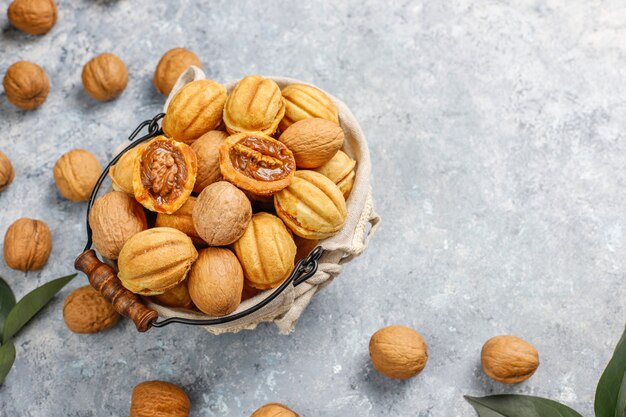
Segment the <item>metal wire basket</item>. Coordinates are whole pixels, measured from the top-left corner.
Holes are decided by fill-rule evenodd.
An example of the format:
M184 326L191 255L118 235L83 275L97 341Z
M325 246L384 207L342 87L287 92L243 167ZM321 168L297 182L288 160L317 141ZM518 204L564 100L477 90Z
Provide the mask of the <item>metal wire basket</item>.
M189 325L215 326L241 319L259 310L274 300L291 285L296 286L304 282L316 273L318 266L318 261L323 253L322 247L317 247L305 258L299 261L288 278L264 298L252 306L242 311L222 317L202 319L192 319L181 317L171 317L158 321L158 312L146 306L142 298L123 287L114 269L109 265L99 260L92 246L92 233L89 223L89 213L101 189L110 169L122 156L126 152L142 143L164 133L158 123L166 114L160 113L153 118L143 122L134 130L129 139L132 143L124 149L107 164L92 191L87 207L86 219L87 240L84 250L77 258L75 262L75 268L87 275L90 283L106 300L112 304L118 313L131 319L136 325L138 331L144 332L153 327L163 327L172 323L177 323ZM147 134L138 138L136 137L147 127Z

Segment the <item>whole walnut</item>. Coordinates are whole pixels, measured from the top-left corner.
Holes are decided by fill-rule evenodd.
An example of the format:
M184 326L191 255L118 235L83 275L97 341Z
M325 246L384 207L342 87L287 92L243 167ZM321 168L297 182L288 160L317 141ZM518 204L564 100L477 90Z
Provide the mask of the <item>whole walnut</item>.
M413 377L421 372L424 368L428 358L427 347L421 335L412 329L404 326L395 325L380 329L372 335L369 345L369 349L370 355L374 368L382 374L388 377L398 379L407 379Z
M190 82L177 91L167 106L167 111L162 123L162 129L167 136L182 142L192 142L208 131L216 129L222 122L222 113L227 96L227 90L223 85L211 80L204 79Z
M196 230L202 239L211 246L223 246L231 244L238 240L243 234L252 216L252 210L250 202L243 192L233 185L224 181L219 181L208 186L199 195L192 214L193 222Z
M155 225L157 227L169 227L177 229L181 231L191 238L193 242L199 245L203 244L204 242L196 230L193 223L192 214L197 201L196 197L190 196L184 204L175 212L171 214L161 213L157 214Z
M306 170L296 171L292 184L275 194L274 201L276 213L295 234L306 239L322 239L334 235L342 228L347 218L347 209L345 200L341 191L330 179L314 171Z
M193 65L197 67L202 67L201 61L195 53L187 49L178 47L171 49L164 54L157 65L154 75L153 82L158 91L165 95L169 95L178 78L189 66Z
M343 145L344 139L344 134L342 128L335 123L324 119L316 118L310 118L301 120L292 124L280 135L279 140L287 146L292 152L298 168L317 168L330 161Z
M7 187L11 184L15 176L15 173L12 164L10 160L4 153L0 151L0 193Z
M54 0L15 0L9 5L7 13L8 18L12 25L23 32L34 35L42 35L47 33L55 24L57 20L57 8Z
M91 209L89 215L89 224L92 232L93 244L101 255L110 259L117 259L122 248L128 239L137 233L147 228L147 222L145 213L141 205L131 197L123 192L114 191L106 194L96 200Z
M198 254L190 238L179 230L167 227L156 227L139 232L126 241L118 257L118 276L123 286L132 292L143 295L155 295L164 293L180 284L187 276L189 270L197 258Z
M285 131L290 125L300 120L311 118L320 118L328 120L338 124L339 122L337 109L333 101L322 91L314 87L303 84L292 84L285 87L281 92L285 102L285 114L280 123L279 127L281 131Z
M169 290L162 294L159 294L152 296L152 299L159 304L169 307L191 309L194 305L188 290L187 280L181 283L175 287Z
M200 251L198 258L191 268L188 279L188 287L189 293L195 305L203 312L211 316L225 316L236 310L241 301L244 281L242 268L237 258L230 250L225 248L210 247Z
M102 172L102 168L96 157L88 151L81 149L74 149L62 155L55 164L53 171L54 179L57 187L62 196L67 199L76 202L83 201L89 199L91 193Z
M293 270L295 257L297 248L290 233L281 220L272 214L262 212L254 215L243 235L234 245L235 252L242 266L247 284L258 289L267 289L276 287L288 277Z
M8 100L15 106L24 110L31 110L36 108L44 103L50 90L50 82L44 70L39 65L25 61L18 61L10 66L7 70L3 79L3 86Z
M46 263L50 254L52 245L51 234L49 228L43 221L26 218L20 218L11 225L7 230L4 241L4 257L7 264L10 268L23 271L31 271L41 269Z
M228 132L232 134L243 132L255 132L259 131L267 135L273 135L285 113L285 104L278 85L273 80L256 75L245 77L238 82L229 95L225 105L223 118Z
M63 315L65 323L70 330L75 333L96 333L109 328L115 325L120 317L111 304L106 301L99 292L89 285L75 289L65 300L63 308Z
M335 183L342 192L346 200L349 196L355 181L355 171L356 161L351 158L345 153L343 151L339 150L332 159L320 167L313 170L325 176Z
M539 365L539 356L537 350L529 343L517 337L509 335L504 335L491 338L484 344L481 354L481 361L484 372L492 379L499 382L507 384L515 384L523 381L531 377L537 369Z
M255 411L250 417L299 417L299 415L285 405L277 403L268 403Z
M194 192L199 194L209 185L221 179L222 175L220 169L219 148L228 136L228 134L222 131L213 130L206 133L193 142L191 147L196 154L198 163L198 170L194 187Z
M117 56L111 53L103 53L93 58L84 65L82 72L82 81L86 92L94 99L100 101L108 101L120 95L126 87L128 82L128 73L124 62Z
M138 384L133 390L131 400L130 413L130 417L188 417L190 409L190 401L187 395L181 388L174 384L162 381L148 381Z

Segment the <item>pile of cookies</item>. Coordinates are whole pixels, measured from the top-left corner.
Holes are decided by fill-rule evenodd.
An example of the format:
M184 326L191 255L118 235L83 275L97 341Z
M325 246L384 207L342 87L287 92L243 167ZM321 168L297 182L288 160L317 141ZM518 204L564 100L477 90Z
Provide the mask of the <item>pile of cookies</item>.
M89 217L94 245L101 255L117 262L121 282L129 290L169 307L197 309L210 316L224 316L236 310L242 300L279 285L292 273L296 262L307 254L320 240L336 234L343 226L347 217L346 201L355 179L356 162L343 151L344 135L334 102L319 89L304 84L293 84L281 89L273 80L255 75L241 79L228 95L225 86L211 80L196 80L185 85L172 97L162 122L163 134L126 151L109 172L113 189L95 201Z

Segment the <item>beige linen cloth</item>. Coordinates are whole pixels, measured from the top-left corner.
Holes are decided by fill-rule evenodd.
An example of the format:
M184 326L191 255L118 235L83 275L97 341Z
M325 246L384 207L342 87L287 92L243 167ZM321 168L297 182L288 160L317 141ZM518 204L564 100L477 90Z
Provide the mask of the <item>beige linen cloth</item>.
M363 252L379 225L380 218L375 212L370 183L371 168L369 150L363 133L356 119L345 104L329 94L337 106L340 122L345 134L344 151L357 161L355 182L347 203L348 215L346 223L339 233L320 242L319 245L325 250L319 262L319 267L314 276L296 287L290 285L275 299L269 304L252 314L232 322L215 326L203 326L206 330L214 334L239 331L245 329L253 329L261 322L271 321L275 323L280 333L287 334L293 330L299 318L315 294L322 288L327 285L340 273L342 266ZM194 319L206 319L208 316L183 310L164 307L146 300L148 306L158 311L159 315L164 318L177 316ZM182 86L192 81L206 78L202 70L192 66L180 76L165 104L164 112L173 96ZM269 290L241 303L235 313L248 309L269 295L274 290ZM282 88L289 84L302 82L297 80L283 77L270 77ZM226 85L229 91L234 87L235 81Z

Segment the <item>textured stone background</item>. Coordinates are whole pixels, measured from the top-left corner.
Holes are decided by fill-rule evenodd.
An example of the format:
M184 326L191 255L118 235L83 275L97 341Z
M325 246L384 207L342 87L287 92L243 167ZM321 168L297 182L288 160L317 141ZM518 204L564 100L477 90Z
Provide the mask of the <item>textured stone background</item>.
M152 72L163 51L182 44L198 52L210 77L225 82L251 73L288 75L312 82L342 98L353 109L369 139L373 161L373 186L384 225L364 256L347 266L340 278L316 297L291 336L279 336L270 324L256 331L216 337L197 329L173 326L139 335L128 321L101 335L81 336L70 333L62 322L61 305L68 288L16 339L18 358L0 394L1 416L121 416L127 413L132 386L146 379L164 379L183 385L192 399L194 416L246 416L263 403L280 400L306 416L469 416L473 413L461 396L513 392L545 396L560 400L591 416L594 387L621 333L626 312L624 307L626 170L624 58L626 53L626 8L622 1L578 0L519 1L481 0L410 1L273 2L187 1L180 2L59 0L59 22L49 35L32 39L10 28L5 16L0 17L0 73L19 58L42 64L51 79L52 91L45 105L35 112L19 112L0 96L0 148L13 159L17 180L0 198L0 235L20 215L46 219L54 234L54 247L48 266L40 273L19 274L0 262L0 272L20 296L47 280L69 272L84 240L84 205L64 201L55 190L51 173L56 157L75 146L91 150L104 164L112 155L113 148L141 121L158 112L164 101L151 85ZM373 372L367 354L368 337L380 326L399 322L420 330L429 345L430 359L425 372L411 381L395 382ZM539 347L542 363L534 378L513 388L491 382L480 372L479 353L484 340L499 333L519 334ZM118 100L103 104L94 102L82 92L80 68L93 55L110 50L125 59L131 73L128 88ZM84 285L83 276L69 286Z

